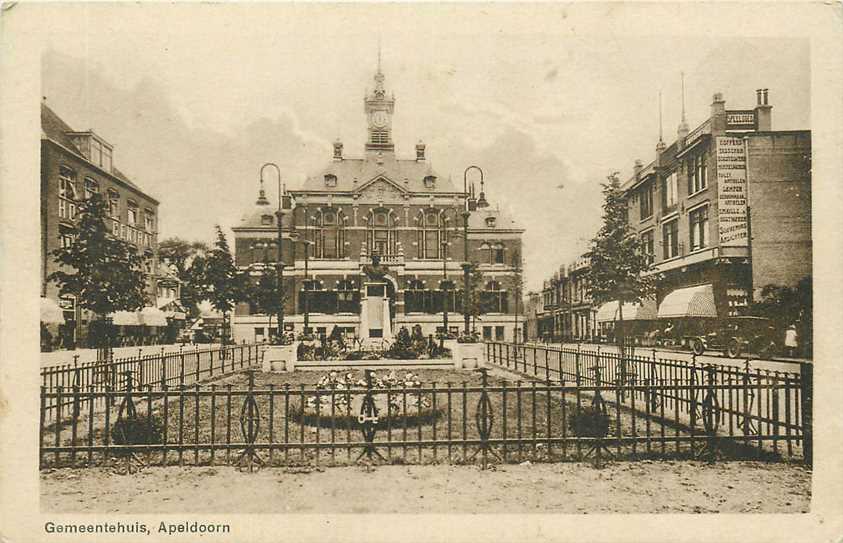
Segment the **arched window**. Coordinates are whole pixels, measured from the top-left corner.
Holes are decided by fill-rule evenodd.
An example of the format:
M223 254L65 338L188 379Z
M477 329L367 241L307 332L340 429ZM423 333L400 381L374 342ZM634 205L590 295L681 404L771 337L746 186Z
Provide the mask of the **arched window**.
M309 232L308 239L314 243L313 255L315 258L336 259L345 257L345 234L344 236L345 217L341 210L330 209L318 210L312 221L314 224L312 232Z
M497 243L491 246L490 259L490 264L504 264L504 252L505 250L504 245L500 243Z
M380 208L370 211L368 218L367 237L367 249L369 254L383 256L396 254L396 233L395 228L397 219L392 210L384 208Z

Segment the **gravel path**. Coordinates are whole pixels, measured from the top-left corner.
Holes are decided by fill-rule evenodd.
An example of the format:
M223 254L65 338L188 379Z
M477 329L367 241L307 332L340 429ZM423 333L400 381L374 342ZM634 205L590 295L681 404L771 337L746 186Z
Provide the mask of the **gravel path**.
M585 463L568 463L497 466L485 472L474 466L380 466L369 469L358 466L317 470L310 468L273 468L250 474L229 467L147 468L132 476L120 475L109 469L62 469L41 473L41 508L43 512L84 513L494 513L807 513L810 506L811 472L802 466L782 463L724 462L713 465L697 462L616 462L598 470Z

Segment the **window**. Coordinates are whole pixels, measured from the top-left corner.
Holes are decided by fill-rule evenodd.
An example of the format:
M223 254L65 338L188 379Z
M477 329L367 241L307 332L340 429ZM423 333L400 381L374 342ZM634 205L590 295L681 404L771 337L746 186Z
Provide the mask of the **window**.
M643 220L652 216L653 208L653 204L652 185L648 183L641 187L640 192L639 204L640 206L640 219Z
M704 152L692 157L688 164L688 181L689 185L688 190L689 194L693 194L707 188L707 166Z
M76 173L71 169L64 166L61 166L59 170L59 197L75 200L77 198L75 185L76 181Z
M436 177L434 176L426 176L423 181L426 189L431 189L435 188L436 182Z
M108 189L107 193L108 197L108 216L115 218L119 217L119 194L116 190L112 189Z
M337 311L341 313L359 313L359 309L360 297L359 292L353 280L343 280L338 282L337 290L338 306Z
M504 339L504 326L496 326L495 329L495 340L498 341L503 341Z
M457 304L456 303L456 295L457 293L454 282L450 280L444 280L440 282L440 289L442 292L442 296L445 306L448 311L452 312L456 311Z
M490 228L494 228L496 225L496 218L494 217L486 217L485 222L486 226Z
M261 225L266 226L271 226L273 223L273 216L271 215L262 215L261 218Z
M389 144L389 136L387 130L380 129L376 129L372 131L372 143L377 144Z
M641 236L641 247L644 254L646 255L648 264L653 264L655 260L654 243L654 230L650 230L645 232Z
M85 178L84 186L85 188L85 198L89 199L95 194L99 193L99 186L98 182L90 178Z
M491 246L490 261L491 264L504 264L504 245L499 243Z
M337 185L337 178L335 175L329 174L324 176L324 179L326 187L336 187Z
M678 220L673 220L663 224L663 258L668 259L676 257L679 253L678 234Z
M60 246L63 248L68 248L72 245L73 241L73 237L72 230L64 226L60 225L59 230Z
M410 280L404 292L405 304L405 312L409 313L416 312L427 312L428 307L426 301L430 293L426 291L423 282L419 280Z
M138 222L138 204L130 200L127 203L127 223L131 226L136 226Z
M483 339L488 341L492 340L492 327L490 326L483 326Z
M709 244L708 233L708 205L704 205L689 212L690 248L691 251L704 248Z
M103 145L97 140L91 137L91 161L98 166L102 166L102 155Z
M396 233L394 229L397 221L391 210L383 209L380 209L371 211L368 218L367 239L367 247L369 255L391 255L396 253Z
M145 208L144 213L144 224L146 232L154 232L155 225L154 222L154 214L152 210L148 208Z
M313 232L308 235L314 243L313 257L331 259L344 258L345 254L344 217L341 211L337 211L333 209L318 210L315 219L315 227Z
M425 211L420 211L416 220L418 224L417 237L418 258L423 259L437 259L441 258L440 251L440 243L443 238L442 225L440 221L441 217L438 211L432 209Z
M675 207L677 203L677 173L673 172L662 180L662 188L661 201L663 210L669 210Z
M506 292L502 289L500 284L496 281L489 281L486 285L485 289L481 294L481 313L507 313L507 303Z

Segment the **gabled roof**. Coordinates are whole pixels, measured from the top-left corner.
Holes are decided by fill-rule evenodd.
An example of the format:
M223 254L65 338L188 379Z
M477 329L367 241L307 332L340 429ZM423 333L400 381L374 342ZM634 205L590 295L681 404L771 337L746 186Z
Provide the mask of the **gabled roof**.
M68 125L54 112L45 104L41 103L41 119L42 139L46 139L54 142L70 151L82 159L90 162L76 146L71 138L68 134L76 131ZM112 165L112 172L104 172L109 174L133 189L149 197L146 193L117 168ZM95 167L99 168L98 166L91 164Z
M412 193L433 194L462 192L456 189L451 181L438 175L427 161L397 158L394 152L367 152L365 158L346 158L333 162L314 175L308 176L301 189L292 191L292 193L325 192L351 193L358 191L377 178L382 177L390 181L401 190ZM424 179L429 176L437 177L433 189L425 187ZM325 178L328 174L337 178L336 186L330 187L326 185Z

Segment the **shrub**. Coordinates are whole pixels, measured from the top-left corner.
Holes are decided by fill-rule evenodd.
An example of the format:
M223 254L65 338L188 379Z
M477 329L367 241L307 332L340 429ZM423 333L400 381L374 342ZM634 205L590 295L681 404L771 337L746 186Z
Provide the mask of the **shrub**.
M608 415L593 407L588 406L582 408L571 416L568 422L569 428L574 435L581 437L601 438L606 436L609 432L610 421Z
M151 418L142 415L131 418L119 419L113 426L111 432L112 442L116 445L132 445L155 444L163 443L164 424L160 415L153 415Z

